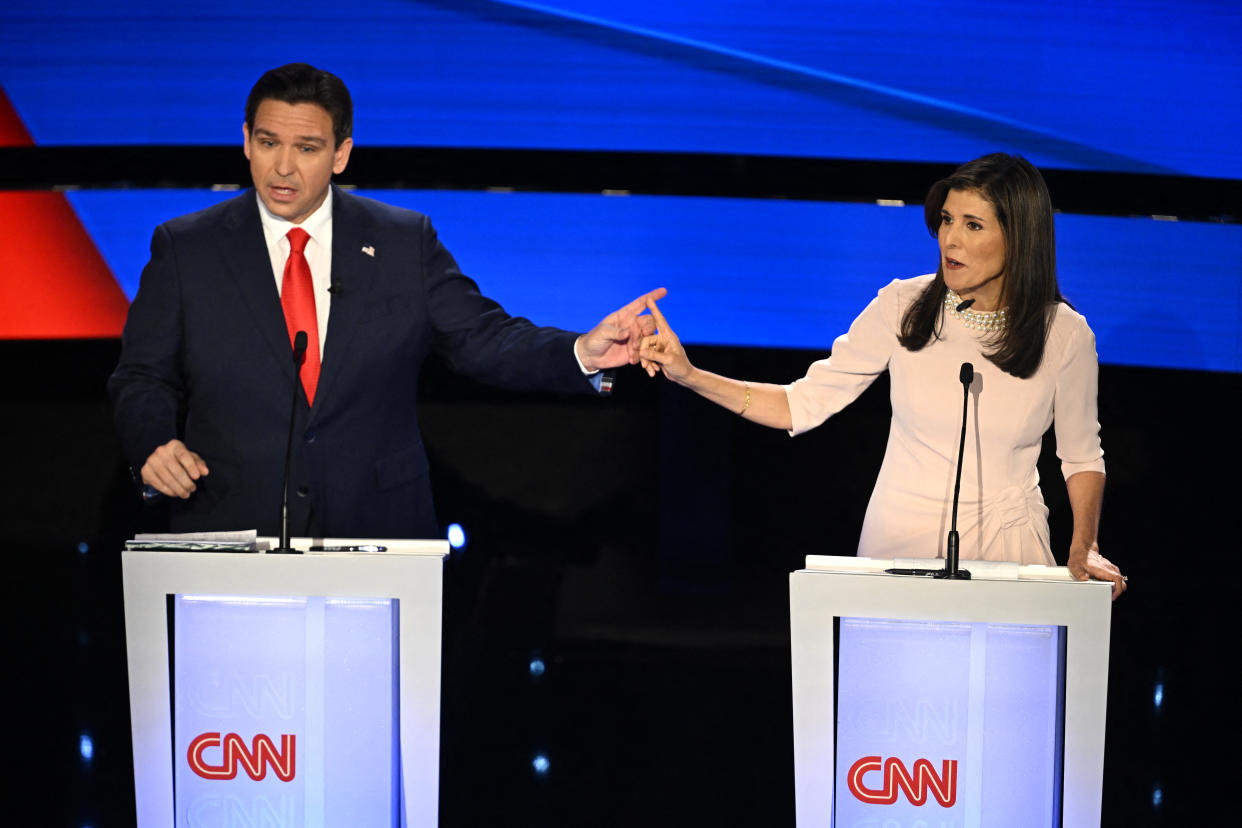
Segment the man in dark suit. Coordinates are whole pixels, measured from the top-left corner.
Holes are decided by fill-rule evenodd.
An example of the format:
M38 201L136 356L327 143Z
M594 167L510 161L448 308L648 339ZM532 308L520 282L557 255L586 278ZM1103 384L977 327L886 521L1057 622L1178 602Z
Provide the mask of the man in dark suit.
M269 71L256 84L247 102L243 141L255 189L209 209L170 221L155 229L151 255L124 329L122 357L109 383L124 452L148 489L174 498L170 525L177 531L257 528L263 534L278 534L282 476L295 370L301 382L294 418L294 446L289 484L289 524L292 534L345 537L438 537L415 405L420 366L431 351L442 354L455 369L502 388L598 393L604 370L636 361L639 338L653 330L643 295L581 336L510 316L463 275L424 215L343 193L330 183L347 165L352 147L352 104L346 86L332 74L298 63ZM291 346L300 330L307 335L305 362L297 370Z

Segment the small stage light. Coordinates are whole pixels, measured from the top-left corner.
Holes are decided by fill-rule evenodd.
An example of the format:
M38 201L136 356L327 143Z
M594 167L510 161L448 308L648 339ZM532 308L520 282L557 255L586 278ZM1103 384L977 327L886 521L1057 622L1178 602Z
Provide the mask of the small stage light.
M464 528L460 524L454 523L448 526L447 534L447 538L450 544L453 549L462 549L466 544L466 534Z
M550 766L550 762L546 755L539 753L532 759L532 767L537 775L542 776L548 773Z

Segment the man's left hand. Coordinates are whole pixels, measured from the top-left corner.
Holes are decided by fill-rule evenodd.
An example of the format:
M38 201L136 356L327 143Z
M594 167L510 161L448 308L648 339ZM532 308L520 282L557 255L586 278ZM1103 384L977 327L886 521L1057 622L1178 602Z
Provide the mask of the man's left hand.
M575 351L584 368L591 372L637 363L639 347L643 337L655 332L655 323L652 317L646 313L648 300L659 300L667 294L667 290L662 287L641 296L605 317L590 331L579 337L575 344Z

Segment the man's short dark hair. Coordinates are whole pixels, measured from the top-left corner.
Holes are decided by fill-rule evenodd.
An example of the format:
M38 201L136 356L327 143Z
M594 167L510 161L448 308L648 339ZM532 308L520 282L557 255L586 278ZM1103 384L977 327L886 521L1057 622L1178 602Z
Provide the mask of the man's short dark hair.
M328 113L332 121L335 144L338 148L343 141L352 136L352 101L347 87L337 76L304 63L292 63L268 71L261 76L252 89L247 100L245 111L245 120L249 130L253 130L256 113L262 101L270 99L290 104L312 103L320 106Z

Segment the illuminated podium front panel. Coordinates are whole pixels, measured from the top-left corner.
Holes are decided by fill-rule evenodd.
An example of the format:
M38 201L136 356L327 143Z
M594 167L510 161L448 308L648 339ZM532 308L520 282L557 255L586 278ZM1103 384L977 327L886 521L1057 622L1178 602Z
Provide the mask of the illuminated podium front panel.
M370 543L387 547L387 551L271 555L260 553L126 551L123 564L138 826L201 828L220 825L369 826L437 825L438 812L440 652L443 559L449 549L444 541L316 540L317 545L342 546ZM295 539L293 546L305 549L312 541Z
M791 609L796 807L799 826L966 828L997 825L1047 826L1100 824L1111 584L1076 581L1064 569L964 561L974 577L967 582L885 574L883 569L935 566L927 561L897 561L809 556L807 569L791 574Z

